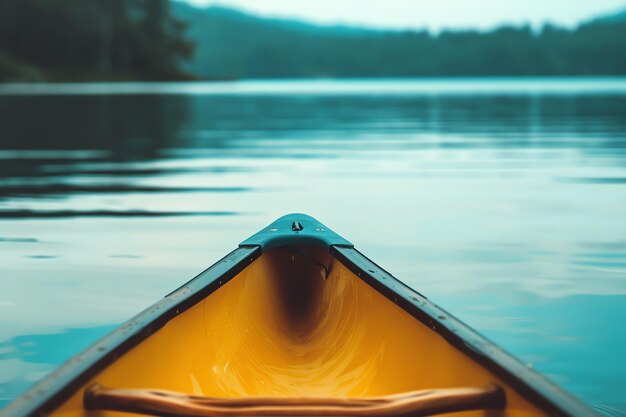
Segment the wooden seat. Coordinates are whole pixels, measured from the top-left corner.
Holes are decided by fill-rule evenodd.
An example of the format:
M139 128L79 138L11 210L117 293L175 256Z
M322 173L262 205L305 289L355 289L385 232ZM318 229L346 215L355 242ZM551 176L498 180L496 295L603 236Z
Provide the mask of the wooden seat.
M278 398L270 397L224 398L193 396L169 391L142 389L110 389L94 384L86 389L84 395L84 406L90 410L109 410L170 417L250 417L263 416L286 417L379 417L386 416L407 417L426 416L461 411L504 408L505 403L504 390L493 384L480 387L470 387L443 389L423 390L387 396L358 398Z

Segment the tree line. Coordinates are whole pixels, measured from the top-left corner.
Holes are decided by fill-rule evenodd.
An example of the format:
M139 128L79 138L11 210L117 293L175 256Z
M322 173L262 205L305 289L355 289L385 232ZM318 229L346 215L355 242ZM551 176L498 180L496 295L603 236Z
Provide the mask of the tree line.
M447 30L436 34L421 30L393 31L318 26L294 21L266 19L219 7L199 9L185 3L166 0L0 0L0 80L163 80L231 78L387 77L478 76L579 76L626 75L626 18L615 18L585 23L571 30L549 24L538 30L525 26L506 26L487 31L465 30Z
M241 78L328 77L401 77L466 76L551 76L626 75L626 18L584 23L572 30L548 24L539 30L526 26L506 26L487 31L467 30L446 30L436 34L425 30L393 31L372 30L344 27L324 27L295 22L263 19L226 9L210 8L200 12L178 2L175 12L189 22L189 33L197 42L198 46L195 57L189 68L197 74Z
M134 79L168 79L185 77L180 68L181 61L192 57L194 46L184 35L185 23L172 16L170 0L0 0L0 78L10 76L27 78L76 79Z

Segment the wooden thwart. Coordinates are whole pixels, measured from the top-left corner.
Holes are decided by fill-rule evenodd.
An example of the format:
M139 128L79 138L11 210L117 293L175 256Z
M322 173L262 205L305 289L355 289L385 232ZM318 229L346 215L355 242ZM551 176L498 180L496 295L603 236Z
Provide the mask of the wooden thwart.
M504 408L505 403L505 394L501 388L492 384L486 386L443 389L424 390L379 397L351 398L278 398L268 397L224 398L193 396L168 391L141 389L109 389L95 384L85 389L84 400L85 408L92 410L104 410L128 412L159 416L178 417L253 417L262 416L285 417L380 417L384 416L407 417L426 416L461 411Z

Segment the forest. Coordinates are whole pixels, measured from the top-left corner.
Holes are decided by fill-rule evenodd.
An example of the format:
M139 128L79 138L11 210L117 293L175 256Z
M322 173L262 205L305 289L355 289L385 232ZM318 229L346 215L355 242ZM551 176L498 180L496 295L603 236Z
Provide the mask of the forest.
M192 58L195 45L184 36L185 24L172 15L169 0L0 0L0 78L33 81L51 80L74 81L130 79L145 80L179 79L190 78L180 69L182 61Z
M551 25L535 28L528 26L505 26L486 31L470 30L447 30L437 33L421 30L388 31L344 26L321 26L298 21L264 18L221 7L195 8L183 2L163 0L0 0L0 81L29 81L204 80L258 78L338 78L506 76L626 76L626 17L623 13L585 22L573 29Z
M198 75L239 78L370 77L553 76L585 76L626 75L626 15L616 15L584 23L576 28L570 29L549 25L540 28L505 26L486 31L470 30L446 30L436 34L425 30L405 31L386 31L340 26L320 26L289 20L266 19L228 9L216 7L199 10L177 2L174 10L178 17L188 22L189 34L197 43L196 55L187 68Z

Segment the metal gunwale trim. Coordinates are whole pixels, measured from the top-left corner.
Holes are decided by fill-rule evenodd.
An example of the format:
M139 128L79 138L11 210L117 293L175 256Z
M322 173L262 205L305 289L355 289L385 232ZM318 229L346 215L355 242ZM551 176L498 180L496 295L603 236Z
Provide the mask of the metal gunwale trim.
M554 416L584 416L588 417L599 416L592 409L535 371L527 367L521 362L454 316L432 302L427 298L399 280L354 248L335 246L331 246L330 253L362 280L412 316L437 333L458 350L466 354L507 382L520 394L534 403L538 403Z
M170 320L193 306L214 292L244 269L261 255L261 247L241 247L236 249L179 288L147 308L62 365L26 392L8 404L6 408L0 411L1 417L24 417L45 416L58 407L94 376L117 359L161 328Z

